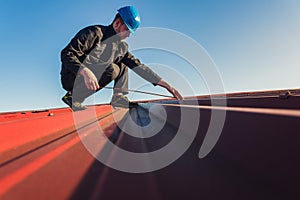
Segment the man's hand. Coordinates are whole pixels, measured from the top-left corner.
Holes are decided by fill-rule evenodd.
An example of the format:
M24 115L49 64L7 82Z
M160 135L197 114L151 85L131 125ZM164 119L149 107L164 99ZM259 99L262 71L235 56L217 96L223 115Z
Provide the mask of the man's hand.
M85 83L86 87L90 90L94 90L95 91L101 87L99 85L97 79L93 72L89 69L85 67L86 68L84 68L79 72L84 78Z
M180 94L178 90L172 87L173 88L167 90L175 97L175 98L179 100L183 100L183 98L181 94Z
M183 100L184 99L177 89L176 89L173 87L168 83L164 80L162 80L164 79L160 80L157 84L162 87L166 88L175 98L179 100Z

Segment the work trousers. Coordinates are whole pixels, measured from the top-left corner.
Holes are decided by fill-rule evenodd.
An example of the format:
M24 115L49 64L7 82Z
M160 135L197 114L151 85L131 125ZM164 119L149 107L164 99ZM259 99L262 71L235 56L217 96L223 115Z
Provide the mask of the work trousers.
M128 86L128 70L127 66L121 63L119 64L112 64L106 67L105 69L101 70L92 70L96 77L97 77L98 83L100 87L101 88L96 91L88 90L85 84L84 79L78 72L77 76L76 76L72 74L68 75L64 75L61 77L61 81L63 88L67 91L72 93L73 101L77 101L82 102L88 97L107 85L113 80L114 80L114 93L120 93L127 94Z

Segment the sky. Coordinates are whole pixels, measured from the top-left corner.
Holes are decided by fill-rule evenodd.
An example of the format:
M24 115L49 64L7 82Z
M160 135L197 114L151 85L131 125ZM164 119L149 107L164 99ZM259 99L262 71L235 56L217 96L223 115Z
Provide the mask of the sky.
M0 81L1 92L0 105L0 112L5 112L27 110L35 110L66 107L61 98L65 93L60 84L60 52L77 32L86 26L96 24L109 25L115 16L117 9L125 5L133 5L138 9L141 16L141 27L136 36L132 36L127 40L134 55L178 89L185 96L209 94L215 91L210 89L212 80L207 82L206 73L198 75L190 61L186 57L200 58L198 64L204 68L205 62L200 61L209 58L215 66L225 93L281 89L289 89L300 88L300 0L199 0L189 1L153 0L149 1L131 0L56 0L48 1L28 0L24 1L14 0L0 0L0 45L0 64L1 68ZM173 33L182 35L186 38L181 41L174 40L175 45L180 46L186 56L179 55L173 52L159 49L138 49L140 37L151 42L151 36L143 37L145 30L150 27L156 30L167 30ZM140 79L134 73L130 73L129 88L164 94L168 94L163 88L155 87ZM88 99L86 103L109 103L111 96L111 90L104 89ZM204 50L201 55L191 49L185 39L192 41ZM128 95L132 100L143 99L160 98L133 93Z

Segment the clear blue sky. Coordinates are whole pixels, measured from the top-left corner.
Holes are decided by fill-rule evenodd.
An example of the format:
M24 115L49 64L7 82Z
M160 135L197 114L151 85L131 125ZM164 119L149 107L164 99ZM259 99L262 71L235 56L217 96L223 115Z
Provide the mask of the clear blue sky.
M0 45L0 64L1 68L0 81L1 89L0 112L52 108L65 106L60 99L65 93L60 84L60 52L78 30L88 25L95 24L110 24L118 8L124 5L133 5L140 11L142 23L140 27L158 27L171 29L184 34L193 39L205 48L216 64L224 83L225 92L249 91L290 88L300 88L300 0L205 0L183 1L159 0L146 1L134 0L74 0L70 1L64 0L41 1L35 0L1 0L0 13ZM174 61L170 56L163 53L156 52L156 57L165 61L160 64L168 65L178 71L184 70L183 63ZM158 59L154 60L151 52L144 51L136 54L144 63L161 63ZM103 91L95 96L97 103L109 102L110 96L109 91ZM193 87L195 94L200 95L207 92L203 88L201 80L193 80ZM168 81L178 88L185 95L189 95L179 81L168 78ZM163 93L164 91L145 85L144 90ZM156 67L155 71L163 76L166 72ZM138 96L131 95L134 100ZM129 39L134 41L134 36ZM143 95L144 99L149 97Z

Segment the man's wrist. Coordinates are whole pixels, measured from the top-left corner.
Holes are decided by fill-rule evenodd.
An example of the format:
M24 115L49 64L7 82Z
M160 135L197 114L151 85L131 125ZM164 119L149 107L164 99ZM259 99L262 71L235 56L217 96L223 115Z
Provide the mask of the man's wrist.
M158 86L159 85L169 90L173 87L169 84L169 83L162 79L158 82Z
M86 72L88 68L83 66L82 66L79 71L79 74L83 76L86 75Z

